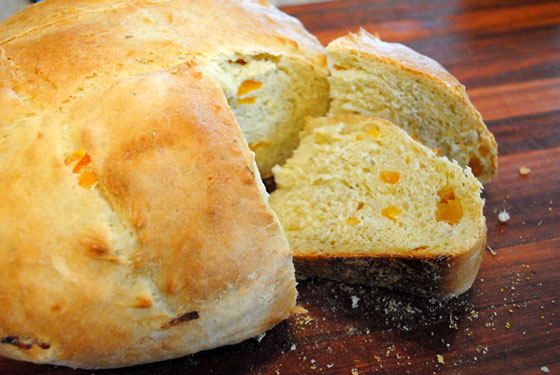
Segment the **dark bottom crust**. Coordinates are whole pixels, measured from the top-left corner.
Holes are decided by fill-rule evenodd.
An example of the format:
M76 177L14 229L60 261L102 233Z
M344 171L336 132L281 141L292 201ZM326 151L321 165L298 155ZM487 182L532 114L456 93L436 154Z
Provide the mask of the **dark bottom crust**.
M381 258L353 257L301 257L295 256L294 261L296 272L296 278L300 280L317 277L339 281L352 284L358 284L377 287L383 287L398 291L424 296L443 298L451 297L460 294L455 291L446 289L446 281L450 273L452 257L439 256L431 259L397 258L385 257Z

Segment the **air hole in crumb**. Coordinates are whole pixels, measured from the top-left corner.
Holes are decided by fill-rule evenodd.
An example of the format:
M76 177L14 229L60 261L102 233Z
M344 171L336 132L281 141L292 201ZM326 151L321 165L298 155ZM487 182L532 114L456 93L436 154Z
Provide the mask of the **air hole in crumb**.
M363 202L359 202L357 207L356 210L359 210L363 208L364 207L364 203Z
M468 164L468 165L471 169L474 176L479 177L483 175L484 169L482 164L479 158L475 156L473 156L470 160Z

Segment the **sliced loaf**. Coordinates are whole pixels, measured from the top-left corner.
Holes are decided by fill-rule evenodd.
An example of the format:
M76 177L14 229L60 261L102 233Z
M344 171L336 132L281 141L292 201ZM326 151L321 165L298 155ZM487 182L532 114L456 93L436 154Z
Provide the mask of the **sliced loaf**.
M301 144L284 166L273 169L278 189L271 194L270 203L280 219L294 253L296 271L299 277L322 277L346 282L386 287L401 291L431 296L446 297L458 295L471 287L478 270L486 238L486 227L483 212L483 201L480 197L481 185L471 172L444 157L438 157L435 152L416 141L400 128L382 119L352 115L310 119L301 136Z
M353 114L371 115L391 121L419 139L425 145L438 148L443 155L455 160L463 167L469 166L474 174L482 182L487 182L497 175L497 147L494 137L488 130L479 113L469 100L463 85L437 62L401 44L383 42L362 29L356 34L349 34L330 43L327 48L330 68L331 100L330 115Z

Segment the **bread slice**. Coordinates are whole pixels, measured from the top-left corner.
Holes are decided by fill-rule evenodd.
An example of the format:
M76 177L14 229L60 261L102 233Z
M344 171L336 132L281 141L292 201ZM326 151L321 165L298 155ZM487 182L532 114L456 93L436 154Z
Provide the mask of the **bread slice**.
M357 34L349 34L330 43L327 48L330 69L331 99L330 115L353 114L371 115L391 121L416 137L427 146L438 148L444 156L455 160L463 167L469 166L474 174L482 182L487 182L497 175L497 146L493 135L489 132L480 115L470 101L463 86L446 70L437 62L412 50L404 45L384 42L361 29Z
M385 287L401 291L429 296L448 297L460 294L469 289L473 282L481 262L481 250L485 247L486 229L480 183L471 173L414 140L402 129L382 119L352 115L311 119L302 133L301 144L284 166L273 169L278 189L271 194L270 203L280 219L294 253L297 277L321 277L346 282Z

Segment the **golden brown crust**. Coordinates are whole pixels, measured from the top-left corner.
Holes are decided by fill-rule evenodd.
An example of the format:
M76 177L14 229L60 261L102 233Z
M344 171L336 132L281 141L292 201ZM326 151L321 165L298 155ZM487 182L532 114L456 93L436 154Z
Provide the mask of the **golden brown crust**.
M99 87L107 87L116 79L170 67L195 59L201 64L202 69L211 74L219 75L216 65L243 57L259 60L280 61L288 66L301 66L326 85L327 67L324 49L314 36L309 34L298 20L279 11L274 7L255 0L50 0L32 6L6 20L0 28L0 87L14 88L21 99L38 110L67 103ZM262 164L264 148L257 153L258 162L265 174L271 166ZM288 70L288 74L297 76L296 71ZM320 105L326 107L326 97ZM262 141L257 136L251 142ZM278 143L282 143L282 138L278 136Z
M326 252L316 251L312 253L308 250L300 251L294 248L294 261L297 279L317 277L354 284L359 284L377 287L383 287L407 293L440 298L448 298L460 295L470 289L478 272L482 259L482 255L486 242L486 226L484 225L479 236L474 242L471 248L456 255L415 255L411 253L406 253L401 256L387 256L381 252L366 254L338 253L331 255Z
M407 47L398 43L390 43L384 42L369 33L361 27L357 34L351 33L332 42L332 47L346 50L352 53L357 53L371 57L381 59L385 62L394 65L416 72L424 74L438 80L456 91L464 90L464 86L442 66L438 62Z
M479 142L482 150L477 157L488 160L489 167L482 171L475 170L479 163L471 165L473 172L483 182L488 182L497 175L498 165L497 144L493 135L485 125L480 114L469 99L464 86L452 75L436 61L413 50L399 43L387 43L372 35L361 27L358 33L351 33L330 43L327 48L329 52L342 51L347 54L357 56L393 66L427 80L434 85L441 87L455 97L458 102L471 114L479 137Z
M125 55L130 52L134 61L136 51L116 42L120 35L105 32L93 13L82 18L63 19L55 29L43 28L4 43L2 66L2 92L0 136L0 226L0 299L4 313L0 315L0 355L24 360L86 368L116 367L167 359L235 342L260 334L286 318L295 302L295 284L291 254L281 228L261 193L252 155L218 85L195 62L173 65L175 57L136 69ZM171 4L152 1L122 2L76 2L76 6L114 3L119 6L105 15L109 24L125 4L132 11L140 4L163 7ZM18 23L40 15L32 10L9 21L15 35L23 35ZM111 41L108 46L95 45L78 56L71 50L79 47L78 33L87 49L87 40ZM49 1L35 11L70 4L62 1ZM56 53L47 58L35 49ZM93 185L82 178L87 173L93 177ZM138 50L148 51L146 41Z
M300 22L270 6L265 6L254 0L227 1L179 0L100 0L95 2L87 0L51 0L34 5L6 20L0 28L0 46L3 63L15 66L10 73L3 76L13 87L17 86L20 93L42 107L67 100L94 85L108 85L116 78L169 67L196 58L203 63L239 52L251 55L266 54L301 60L319 70L326 71L326 57L322 48L315 38L306 32Z

